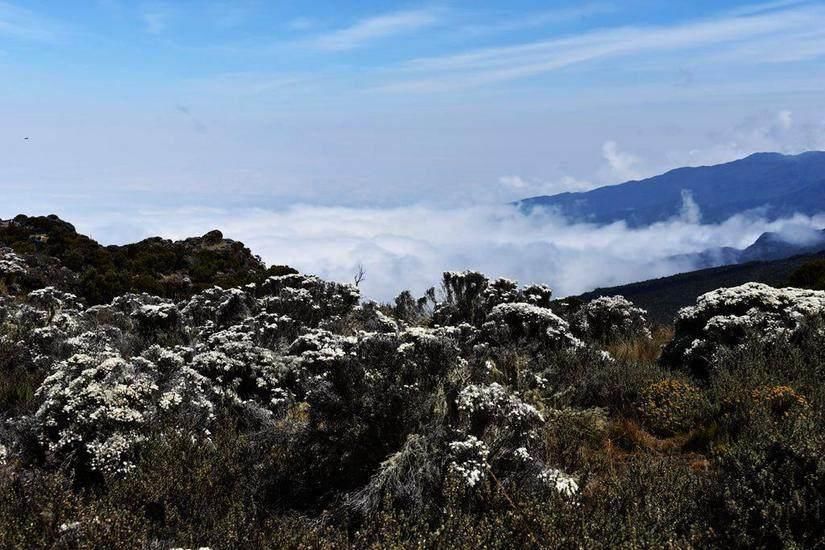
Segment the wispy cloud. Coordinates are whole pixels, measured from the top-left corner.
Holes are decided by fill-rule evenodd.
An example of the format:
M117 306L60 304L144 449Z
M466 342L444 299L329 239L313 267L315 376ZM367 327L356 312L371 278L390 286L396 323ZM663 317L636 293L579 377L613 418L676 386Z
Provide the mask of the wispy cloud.
M639 170L640 160L637 156L627 152L621 151L615 141L609 140L604 143L602 147L602 154L608 166L607 174L607 179L619 182L638 179L642 176Z
M740 16L753 15L772 11L799 5L810 3L811 0L776 0L767 2L741 6L727 10L726 10L725 14L733 16Z
M719 55L713 48L724 47L726 52L741 52L743 60L756 60L747 54L750 48L762 47L769 42L775 50L781 51L784 58L811 59L820 56L825 48L819 39L825 24L825 6L801 4L773 4L773 10L755 9L753 15L723 14L715 18L666 26L628 27L595 30L570 36L509 46L479 49L451 55L414 59L402 65L399 77L379 88L383 90L428 92L459 89L537 76L575 65L606 59L639 55L658 55L677 52L687 52Z
M50 42L58 39L65 34L66 30L64 26L47 18L41 16L30 10L16 6L7 2L0 1L0 35L18 39L41 42Z
M361 47L373 41L395 35L409 33L436 24L440 19L438 10L425 9L394 12L363 19L350 26L321 35L312 40L310 44L316 48L328 51L341 51L350 50Z
M594 188L596 185L589 181L583 180L567 175L553 181L548 181L514 175L499 177L498 182L508 193L507 200L519 200L528 197L543 195L550 195L567 192L576 192L585 191Z

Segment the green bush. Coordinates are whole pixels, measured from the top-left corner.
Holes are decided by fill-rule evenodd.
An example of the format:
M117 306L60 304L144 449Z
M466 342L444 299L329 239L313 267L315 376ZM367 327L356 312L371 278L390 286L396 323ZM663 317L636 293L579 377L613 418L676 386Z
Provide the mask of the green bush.
M707 413L707 404L706 399L701 390L692 384L683 380L668 378L648 386L642 393L639 400L638 408L640 416L647 427L657 434L668 436L687 431L695 426L697 421Z

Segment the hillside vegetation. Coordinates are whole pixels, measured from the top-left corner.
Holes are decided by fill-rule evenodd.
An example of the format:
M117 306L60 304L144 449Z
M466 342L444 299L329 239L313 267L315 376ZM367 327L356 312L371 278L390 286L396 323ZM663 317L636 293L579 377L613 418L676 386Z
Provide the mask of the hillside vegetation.
M56 216L34 217L20 215L11 220L0 220L0 247L7 247L26 258L31 267L14 281L20 290L30 290L56 284L76 294L89 304L108 303L114 298L128 292L146 292L173 299L185 298L213 285L236 286L261 281L270 275L296 272L280 265L269 269L241 243L224 238L219 231L213 231L201 237L172 241L156 237L123 246L103 246L88 237L77 233L74 227Z
M758 282L777 287L792 286L825 290L825 251L812 254L801 255L779 260L754 262L698 270L655 279L606 288L599 288L568 300L574 302L588 301L600 296L621 295L640 307L647 310L652 321L661 324L670 324L676 319L679 309L691 305L703 294L718 288L736 286L749 282Z
M709 292L680 313L673 327L652 326L645 311L621 297L602 297L583 303L554 304L550 287L489 278L472 271L445 273L440 285L419 298L403 291L390 305L361 300L358 288L279 268L267 269L239 244L212 236L175 243L151 240L129 247L103 248L63 226L62 237L35 244L23 234L56 219L28 218L6 226L6 247L0 250L0 548L567 548L816 547L825 533L825 292L750 284ZM111 274L111 300L83 285L84 264ZM157 283L172 272L191 279L192 286L141 293L137 274ZM199 270L202 249L222 257Z

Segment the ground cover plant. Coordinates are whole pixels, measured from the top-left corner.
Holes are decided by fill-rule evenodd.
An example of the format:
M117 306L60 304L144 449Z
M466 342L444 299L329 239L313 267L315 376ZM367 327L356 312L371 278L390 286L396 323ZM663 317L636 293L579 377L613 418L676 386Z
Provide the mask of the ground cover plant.
M681 312L673 328L651 326L644 311L618 296L584 303L553 303L550 288L467 272L446 272L440 285L419 298L405 291L390 305L363 300L356 285L329 282L283 268L231 285L203 285L184 294L124 292L103 303L73 294L75 280L32 288L43 259L7 246L0 255L0 548L208 548L263 547L399 548L816 547L825 539L825 417L825 292L750 285L712 291Z

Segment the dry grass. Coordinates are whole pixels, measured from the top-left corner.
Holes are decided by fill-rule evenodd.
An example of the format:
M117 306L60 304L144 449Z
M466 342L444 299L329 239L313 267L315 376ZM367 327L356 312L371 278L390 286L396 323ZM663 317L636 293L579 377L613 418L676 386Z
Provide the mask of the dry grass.
M635 362L648 364L655 363L659 358L663 346L667 343L672 340L674 333L673 326L661 326L653 328L651 338L647 338L641 337L617 342L608 346L607 351L616 359L623 362Z
M665 438L659 438L648 432L634 421L629 419L622 419L611 424L611 440L616 444L630 451L640 451L658 453L672 453L680 451L688 439L688 435L681 435Z

